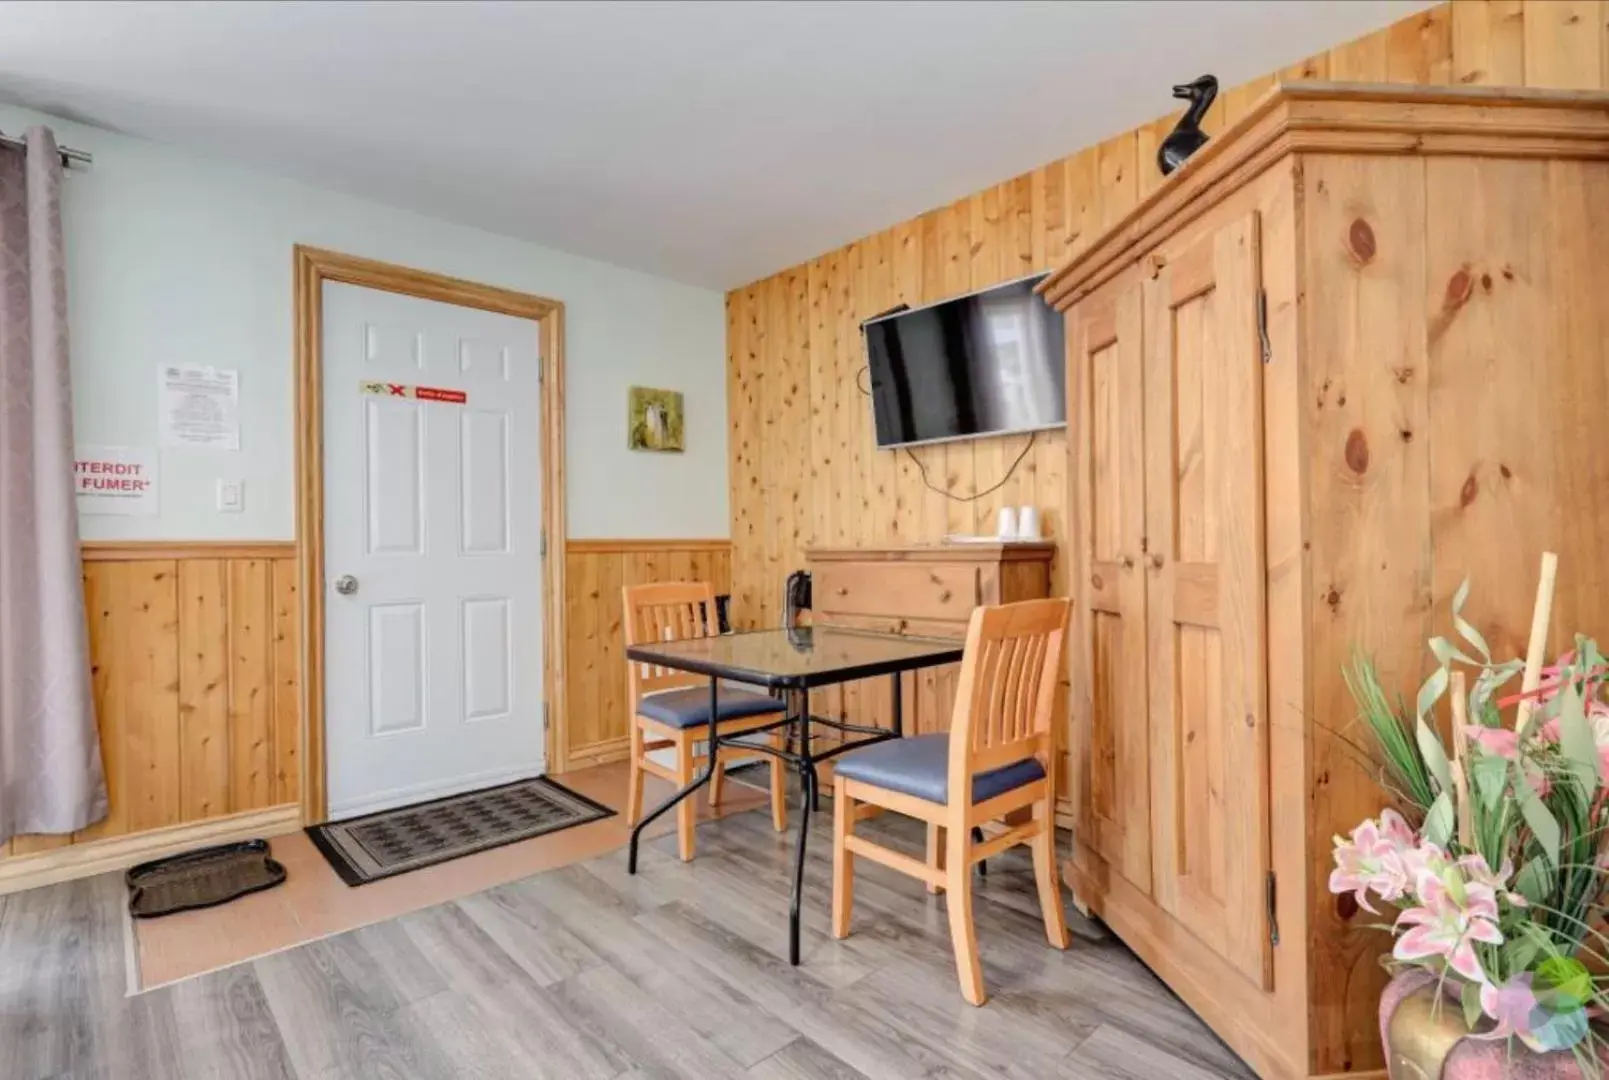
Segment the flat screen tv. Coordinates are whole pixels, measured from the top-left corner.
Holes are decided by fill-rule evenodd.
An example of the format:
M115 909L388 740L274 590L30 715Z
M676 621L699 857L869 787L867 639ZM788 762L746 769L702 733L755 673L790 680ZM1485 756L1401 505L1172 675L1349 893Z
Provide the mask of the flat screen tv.
M863 325L877 445L882 448L1060 427L1066 424L1064 319L1033 291L1043 274L919 308L902 310L869 320Z

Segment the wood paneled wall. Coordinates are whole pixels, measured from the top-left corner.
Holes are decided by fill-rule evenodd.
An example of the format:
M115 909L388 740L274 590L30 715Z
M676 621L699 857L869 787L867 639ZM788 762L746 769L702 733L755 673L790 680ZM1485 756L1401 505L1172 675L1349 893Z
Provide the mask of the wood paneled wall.
M300 699L298 568L292 544L228 545L178 544L86 545L83 572L94 687L111 807L109 818L72 836L15 837L3 853L20 855L297 802L299 781Z
M1062 433L1040 434L1013 477L998 492L973 503L953 502L923 485L921 469L944 490L962 496L995 485L1026 444L1026 437L993 438L892 453L874 449L869 400L856 388L864 363L858 323L901 302L921 304L1055 267L1086 246L1161 182L1154 160L1157 145L1176 121L1175 113L727 294L729 437L735 623L741 626L779 625L782 579L803 564L807 545L935 542L948 533L990 531L999 505L1037 504L1052 538L1065 541L1066 443ZM1604 0L1454 0L1279 71L1281 78L1441 84L1515 85L1596 89L1609 85L1609 3ZM1275 80L1273 74L1224 91L1204 126L1213 133L1239 117ZM1055 593L1066 595L1066 557L1053 567Z
M676 581L711 581L717 594L731 592L731 545L727 540L569 540L565 549L566 675L569 711L566 738L555 742L554 773L625 758L628 751L628 719L621 589L628 585Z

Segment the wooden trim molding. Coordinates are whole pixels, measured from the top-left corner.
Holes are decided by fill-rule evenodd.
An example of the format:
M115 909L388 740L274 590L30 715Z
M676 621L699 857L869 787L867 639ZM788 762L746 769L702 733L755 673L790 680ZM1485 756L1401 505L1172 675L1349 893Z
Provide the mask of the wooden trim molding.
M575 554L612 554L669 551L714 551L723 552L732 549L732 540L724 538L667 539L650 538L636 539L572 539L565 540L565 552Z
M324 605L322 393L322 286L327 280L535 320L538 326L542 364L542 536L565 537L565 519L563 303L547 298L299 244L293 252L295 319L297 530L304 618L302 817L308 823L322 822L328 816L324 730ZM550 551L542 557L544 597L543 647L546 761L551 769L568 714L564 657L564 558Z
M1051 560L1056 552L1056 543L1049 541L1039 542L988 542L897 546L837 547L812 547L805 550L806 561L813 563L844 562L852 563L885 562L904 563L921 562L958 563L1039 562Z
M301 828L301 807L293 803L203 821L144 831L0 859L0 895L127 868L141 862L176 854L198 847L287 834Z
M132 541L89 540L80 542L82 562L118 562L152 560L225 559L283 559L297 557L296 541L176 541L166 540Z
M629 736L621 736L596 743L566 750L565 767L566 771L612 763L629 759L630 755L630 747Z
M1292 153L1440 154L1609 160L1609 93L1505 88L1295 82L1275 84L1235 123L1212 140L1090 247L1047 277L1037 289L1057 310L1065 310L1144 254L1164 236L1200 216L1249 179Z

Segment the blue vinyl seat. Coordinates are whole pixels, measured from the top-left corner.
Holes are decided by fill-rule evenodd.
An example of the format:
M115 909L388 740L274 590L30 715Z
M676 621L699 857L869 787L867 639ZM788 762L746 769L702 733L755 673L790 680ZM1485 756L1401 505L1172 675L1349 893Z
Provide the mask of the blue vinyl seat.
M645 695L637 705L638 715L678 729L707 725L709 718L710 695L707 687L695 687ZM718 690L717 720L731 720L784 712L785 702L765 694L720 686Z
M942 805L948 803L949 733L936 733L883 742L845 754L834 763L836 775ZM1045 769L1036 757L973 775L972 802L984 802L1046 777Z

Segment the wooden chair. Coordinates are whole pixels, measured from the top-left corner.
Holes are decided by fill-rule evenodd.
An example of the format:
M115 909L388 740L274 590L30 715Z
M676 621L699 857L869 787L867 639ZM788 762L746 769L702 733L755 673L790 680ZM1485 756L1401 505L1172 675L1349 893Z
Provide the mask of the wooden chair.
M708 733L709 679L705 676L628 661L628 699L631 709L627 823L634 826L642 815L644 773L651 773L683 787L693 781L706 757L696 750ZM623 588L625 638L627 645L710 636L719 633L714 590L710 583L659 583ZM786 704L767 694L723 687L719 688L718 723L721 735L739 734L780 720ZM769 762L773 826L780 832L786 829L785 774L782 761L772 755ZM690 797L676 807L679 856L684 862L693 860L696 806ZM710 785L710 805L720 805L725 768L718 753ZM649 759L650 752L674 748L677 763L673 769ZM785 729L779 729L768 736L772 746L784 750Z
M969 626L950 732L889 741L847 753L835 763L833 937L848 935L852 902L854 858L862 856L925 881L931 891L946 891L951 932L962 995L973 1006L986 1001L973 922L971 868L975 863L1020 843L1030 845L1046 935L1052 947L1065 950L1069 944L1054 861L1054 704L1061 671L1069 602L1054 598L974 610ZM925 862L854 835L853 824L887 809L928 823L928 850ZM973 827L1000 819L1031 807L1031 819L1007 823L1003 833L980 842L973 840Z

